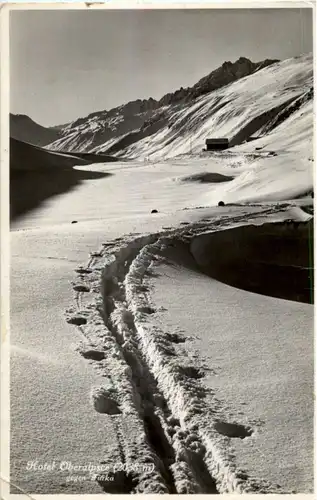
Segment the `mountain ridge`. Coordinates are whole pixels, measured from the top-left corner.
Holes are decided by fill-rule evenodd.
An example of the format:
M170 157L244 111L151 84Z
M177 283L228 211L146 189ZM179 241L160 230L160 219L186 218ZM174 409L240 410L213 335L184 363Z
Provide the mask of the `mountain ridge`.
M62 152L103 153L129 158L158 154L165 156L180 154L178 144L187 140L190 144L190 152L193 144L196 152L201 151L205 138L211 135L223 135L230 138L230 146L236 146L249 139L252 134L259 136L268 132L272 121L283 122L289 115L288 108L294 110L301 106L301 96L306 94L312 82L311 55L304 55L282 61L268 59L255 63L242 56L234 62L226 61L191 87L178 89L172 93L168 93L158 100L151 98L131 101L111 109L91 113L85 117L81 117L67 124L48 128L42 127L25 115L10 115L11 122L16 119L21 123L29 123L31 127L22 127L22 134L28 133L28 138L17 137L12 126L13 137L53 150ZM37 144L29 136L35 131L37 135ZM262 92L261 87L266 85L268 81L267 93ZM258 106L260 110L256 113L249 112ZM235 127L230 127L222 125L231 122ZM47 144L42 143L53 137L55 139ZM199 136L199 151L197 147L197 132ZM233 124L242 120L238 128ZM266 105L260 103L266 99ZM202 133L197 131L202 127Z
M59 131L55 127L51 128L45 127L39 124L27 115L23 114L16 114L10 113L10 136L15 139L41 147L45 146L50 143L58 139L59 135Z
M74 150L85 151L92 151L96 148L111 140L115 142L119 139L123 138L126 134L138 131L154 124L163 119L166 107L186 105L199 97L229 84L275 63L278 59L268 59L255 63L244 57L240 57L235 63L227 61L204 77L191 87L186 88L182 87L173 92L165 94L161 99L156 100L151 97L147 99L138 99L108 110L91 113L85 117L76 119L61 130L59 138L47 146L51 149L70 151Z
M288 144L288 148L293 149L297 143L304 143L311 137L313 97L313 54L306 54L299 57L288 59L261 69L232 83L205 94L182 106L166 106L161 114L157 114L141 128L130 133L112 143L110 141L99 148L95 148L95 152L101 151L127 158L138 158L149 157L153 158L173 157L186 153L200 154L207 137L225 137L229 139L229 148L236 147L251 139L253 151L257 146L261 137L261 148L265 137L270 145L272 135L279 134L279 130L288 124L292 129L293 142L289 141L283 130L280 143Z

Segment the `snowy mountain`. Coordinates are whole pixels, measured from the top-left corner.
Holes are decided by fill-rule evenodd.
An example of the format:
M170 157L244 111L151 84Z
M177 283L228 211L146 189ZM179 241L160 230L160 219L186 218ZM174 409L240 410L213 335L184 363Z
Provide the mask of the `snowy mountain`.
M159 102L153 99L133 101L108 111L93 113L85 118L81 118L63 127L48 129L38 126L27 117L22 118L31 127L24 127L25 132L43 141L51 134L60 137L45 147L51 150L77 155L85 153L113 155L107 161L117 158L140 160L147 159L156 160L172 158L182 155L199 156L208 160L217 158L217 153L202 152L207 137L229 137L230 150L218 154L233 171L217 172L234 177L230 183L222 183L206 192L201 204L216 204L221 200L227 203L273 200L286 200L313 191L313 58L311 53L279 62L267 61L255 64L244 57L232 64L227 62L189 89L181 89L165 96ZM104 160L94 156L86 159L91 162ZM36 137L33 133L35 124L39 128Z
M25 142L30 143L37 146L44 146L56 140L59 136L59 132L58 128L52 127L48 128L42 126L35 122L29 117L27 115L19 114L10 114L10 136L18 140Z
M106 142L107 153L119 153L129 157L141 157L148 156L152 158L171 157L188 153L200 153L207 137L229 137L231 147L238 146L251 139L259 139L252 142L251 150L258 147L297 148L307 142L312 143L313 115L313 62L312 53L271 65L239 80L197 98L193 101L179 106L166 106L162 115L157 115L157 122L143 125L143 127L110 146Z
M165 95L158 101L151 98L144 100L136 100L110 110L93 113L84 118L80 118L62 128L60 137L48 146L52 149L68 151L74 150L79 151L103 150L131 132L131 138L135 140L154 133L167 123L171 110L179 110L189 105L201 96L223 87L235 81L259 71L261 68L269 66L276 62L275 60L267 60L257 63L253 63L249 59L241 57L235 62L226 62L221 66L202 79L193 86L185 89L182 87L176 91ZM138 132L135 136L134 132Z

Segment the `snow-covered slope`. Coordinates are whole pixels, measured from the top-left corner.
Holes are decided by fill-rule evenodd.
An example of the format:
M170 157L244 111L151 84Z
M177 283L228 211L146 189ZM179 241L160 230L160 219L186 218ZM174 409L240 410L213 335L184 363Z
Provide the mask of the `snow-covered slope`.
M241 56L236 62L227 62L197 82L193 87L181 88L165 95L158 101L152 98L133 101L107 111L95 112L84 118L80 118L62 128L60 138L49 145L51 149L70 151L89 151L102 152L111 147L113 143L132 133L128 140L129 144L155 132L167 124L167 120L172 110L174 111L184 109L198 97L220 88L276 62L276 60L267 60L255 63Z
M167 124L155 133L136 142L132 142L122 150L118 148L121 154L131 157L149 156L154 157L169 157L187 153L199 153L204 146L205 139L209 137L229 137L231 146L239 145L252 137L261 135L273 122L279 114L293 102L311 90L313 86L313 62L312 53L300 57L289 59L256 72L231 84L200 97L193 102L176 111L171 107L165 112L168 116ZM312 106L306 108L306 101L304 111L306 115L305 119L301 119L301 106L296 114L284 119L284 127L290 125L295 129L301 143L311 141L313 123ZM274 129L274 137L278 144L280 131L285 139L283 122ZM271 136L266 133L265 138L270 142ZM253 140L252 149L258 146ZM114 152L113 146L110 151Z
M11 481L28 494L80 494L125 493L209 493L310 492L312 488L312 377L313 306L267 297L225 285L194 270L182 248L192 242L196 261L201 263L200 254L209 255L217 231L239 225L281 221L290 217L290 211L278 206L232 206L189 209L206 190L206 184L178 179L191 179L200 170L220 171L221 159L186 158L147 164L128 162L80 167L80 171L104 176L87 178L14 222L11 235L12 284L11 289ZM71 471L58 467L65 462L81 467L123 464L133 480L125 483L119 475L116 481L100 484L85 470ZM26 470L27 461L49 462L51 455L56 463L54 471ZM293 240L287 240L281 258L287 253L289 244L296 250ZM145 471L132 470L135 465L151 467ZM217 244L217 256L224 246Z
M64 154L54 151L49 151L40 147L18 140L10 136L10 167L11 171L28 171L28 172L37 170L58 169L68 169L76 165L78 166L87 164L87 162L83 159L70 154Z
M60 138L47 146L50 149L69 151L91 151L99 145L117 138L129 132L142 126L145 120L152 116L154 110L159 104L153 99L147 100L137 100L110 110L111 111L103 111L91 114L85 118L81 118L70 123L62 130Z
M310 99L302 105L284 121L275 128L271 132L255 141L240 145L233 150L235 160L240 159L240 166L235 169L237 176L232 182L224 184L205 194L205 202L215 204L220 200L226 202L242 202L278 200L289 200L313 191L314 182L313 173L314 166L313 159L313 103ZM258 148L257 155L253 155L254 148ZM275 152L273 157L268 151Z
M59 136L59 127L45 127L35 122L29 117L25 115L21 114L10 114L10 134L13 138L39 146L44 146L56 140Z
M132 158L151 158L151 160L185 155L205 157L207 166L212 158L218 158L222 164L219 174L224 163L232 169L231 175L236 178L230 182L222 183L214 187L201 198L201 205L216 204L221 200L227 203L291 199L313 190L313 80L312 55L308 54L272 65L238 81L195 100L195 102L176 111L171 107L165 107L165 123L155 133L146 136L146 129L124 137L118 144L111 147L108 152ZM229 137L231 147L229 151L218 153L201 152L206 138L219 136Z

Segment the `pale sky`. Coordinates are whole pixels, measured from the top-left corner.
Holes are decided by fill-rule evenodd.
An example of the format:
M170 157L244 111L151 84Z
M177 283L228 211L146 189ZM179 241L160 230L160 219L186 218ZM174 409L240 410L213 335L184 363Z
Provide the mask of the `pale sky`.
M42 125L55 125L65 123L93 112L112 108L132 100L152 97L157 99L181 87L191 86L225 61L236 61L241 55L255 62L268 58L284 59L312 51L312 9L204 9L194 10L64 11L10 11L11 112L26 114Z

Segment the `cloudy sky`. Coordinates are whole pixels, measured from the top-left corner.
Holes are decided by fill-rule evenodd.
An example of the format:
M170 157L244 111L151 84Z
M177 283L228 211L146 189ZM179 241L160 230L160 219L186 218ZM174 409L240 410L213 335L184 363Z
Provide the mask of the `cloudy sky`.
M10 13L11 112L26 114L43 125L62 124L95 111L111 108L138 98L159 98L166 93L193 84L225 61L234 61L242 56L258 61L268 58L284 59L312 51L312 9L251 9L153 10L108 11L60 11L16 11Z

